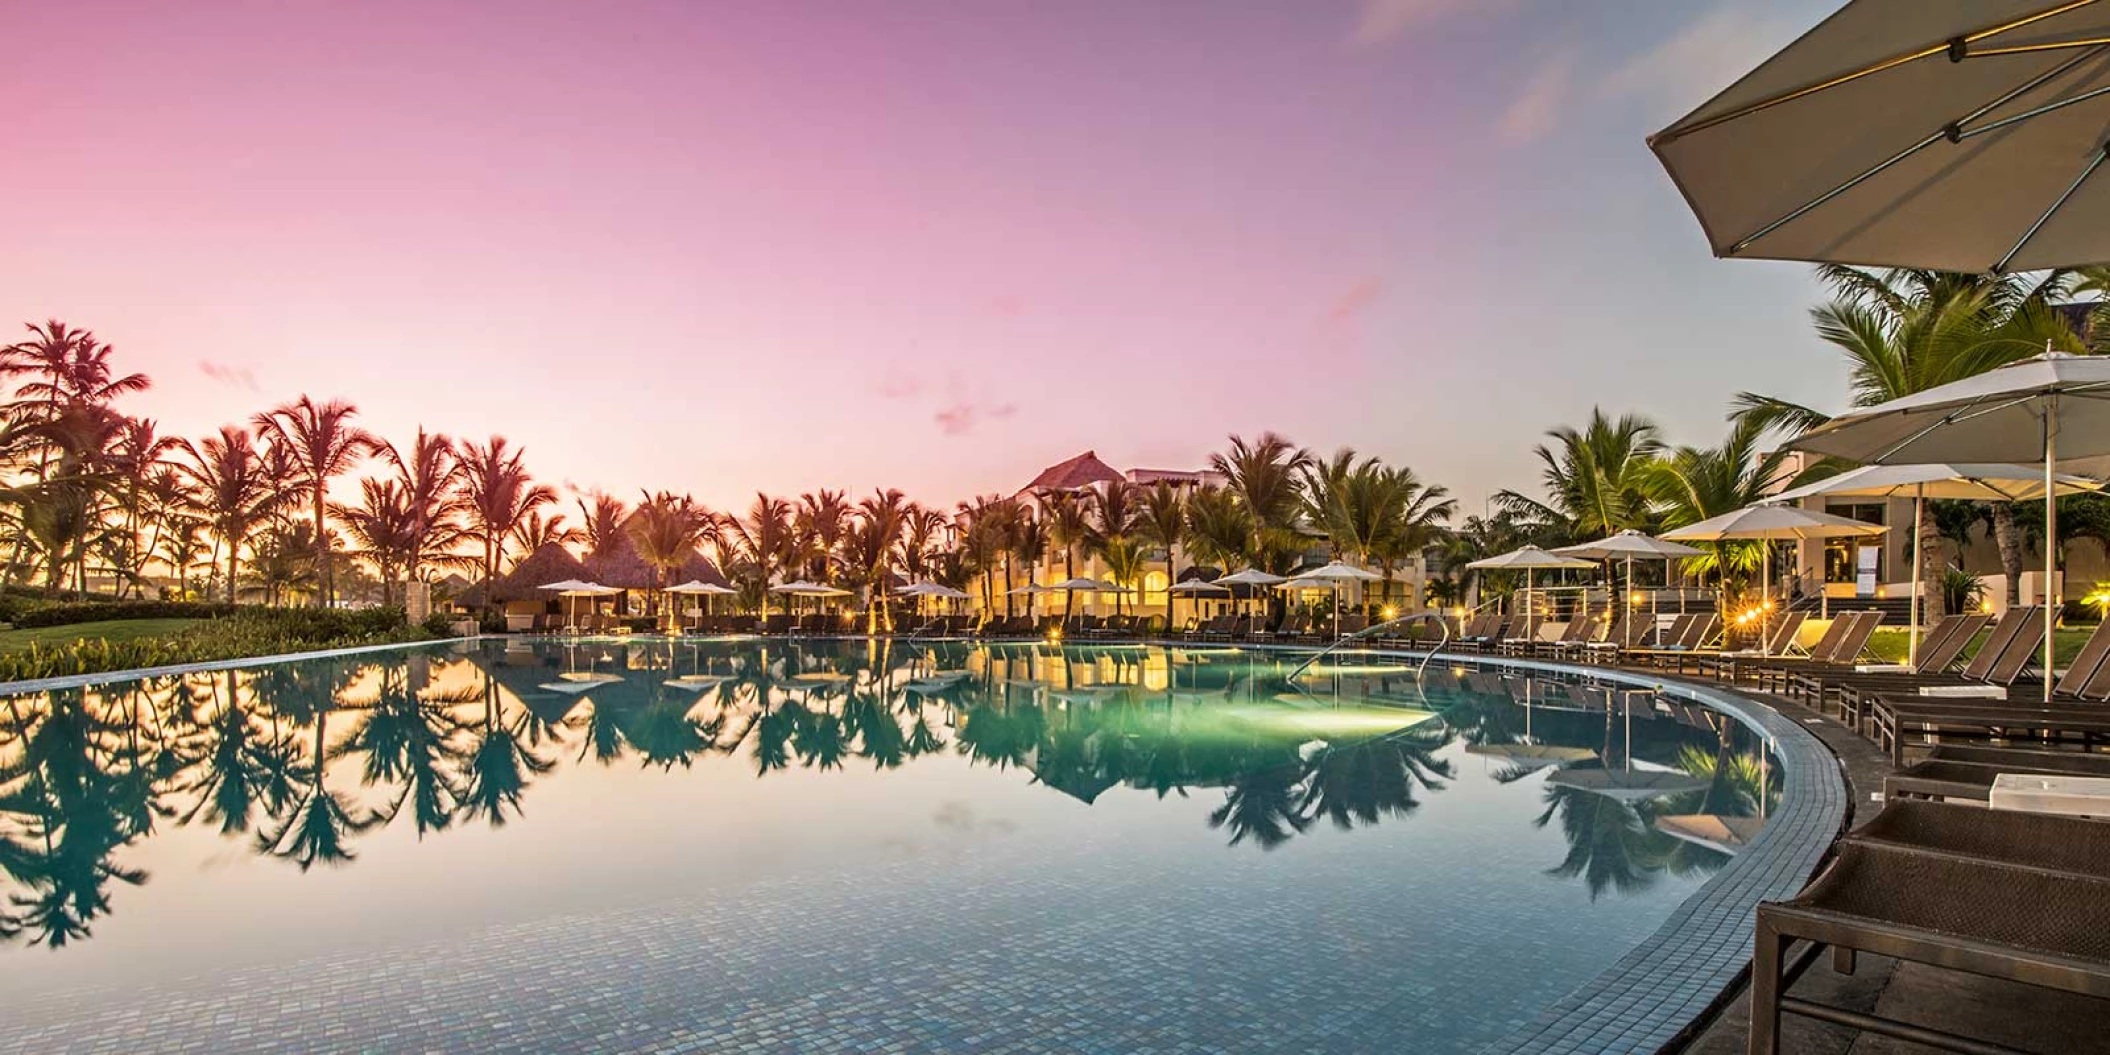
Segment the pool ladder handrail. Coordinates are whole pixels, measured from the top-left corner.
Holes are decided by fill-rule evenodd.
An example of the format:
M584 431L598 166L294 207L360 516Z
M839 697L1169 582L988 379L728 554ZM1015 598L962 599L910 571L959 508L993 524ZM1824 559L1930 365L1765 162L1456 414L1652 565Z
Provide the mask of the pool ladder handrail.
M1440 615L1433 612L1418 612L1399 617L1343 636L1311 656L1288 674L1287 679L1292 683L1306 670L1331 653L1353 642L1387 628L1419 620L1434 620L1443 632L1442 640L1425 654L1420 665L1415 670L1417 678L1423 674L1428 664L1451 640L1450 624Z

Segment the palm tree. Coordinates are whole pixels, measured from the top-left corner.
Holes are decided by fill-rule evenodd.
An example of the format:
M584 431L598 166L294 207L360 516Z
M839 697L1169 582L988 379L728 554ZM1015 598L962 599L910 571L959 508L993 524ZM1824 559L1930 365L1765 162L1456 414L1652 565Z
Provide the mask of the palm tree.
M686 495L677 497L670 492L663 491L646 496L629 522L629 534L638 554L654 570L656 590L663 591L670 584L669 580L694 553L710 514Z
M1234 492L1218 487L1204 487L1192 492L1186 503L1187 520L1186 536L1194 558L1201 563L1214 565L1224 571L1230 571L1233 565L1247 559L1249 547L1256 531L1253 517L1247 505Z
M628 509L623 501L600 491L593 491L578 498L577 504L581 514L583 539L589 553L598 553L614 541L628 515Z
M443 434L431 433L421 426L409 448L399 450L393 443L377 442L370 451L393 468L409 522L408 541L403 570L406 580L419 581L425 568L443 561L461 537L457 518L461 510L459 487L461 471L453 441Z
M494 435L484 444L465 443L459 450L460 498L468 524L463 536L481 546L483 582L495 581L508 538L533 512L557 500L553 489L535 483L523 465L524 450L510 449L506 438Z
M1168 588L1178 582L1177 554L1187 537L1187 512L1185 496L1174 484L1160 480L1143 494L1135 523L1136 530L1145 540L1164 550ZM1167 599L1169 630L1171 613L1171 596L1168 592Z
M1811 312L1819 337L1841 350L1849 367L1849 406L1866 408L1991 370L2052 348L2079 354L2090 351L2063 316L2050 306L2073 287L2074 275L2057 271L2033 279L2015 275L1985 276L1902 269L1875 271L1825 264L1816 271L1834 296ZM1744 392L1736 396L1736 416L1756 422L1763 430L1805 431L1830 419L1820 411L1779 398ZM2010 604L2017 600L2023 557L2011 507L1995 506L1994 534L2007 578ZM1931 518L1924 516L1915 527L1923 597L1931 598L1939 615L1939 560Z
M796 558L796 539L792 506L785 500L759 492L746 517L729 521L729 537L742 561L755 571L761 614L766 619L768 615L769 585L776 572Z
M1249 443L1241 437L1232 435L1228 452L1211 455L1211 468L1225 477L1228 490L1239 497L1252 517L1255 538L1247 553L1254 558L1270 547L1262 540L1266 535L1292 532L1301 507L1300 472L1312 463L1311 455L1274 432L1266 432L1255 442Z
M1074 558L1078 550L1092 542L1093 534L1087 492L1065 491L1050 491L1040 496L1042 522L1049 545L1062 551L1065 578L1075 578ZM1073 613L1074 593L1065 593L1064 616L1066 622Z
M1766 426L1757 418L1746 416L1732 420L1730 433L1717 448L1681 446L1651 464L1642 475L1643 488L1662 511L1665 527L1675 528L1734 511L1756 503L1775 490L1785 476L1786 451L1762 451L1760 444ZM1711 544L1711 553L1686 560L1687 568L1698 573L1717 571L1725 602L1733 591L1731 571L1742 577L1762 564L1762 546L1773 543L1724 542Z
M862 587L866 595L868 631L875 634L892 626L889 607L885 602L898 547L914 508L900 491L890 489L878 492L859 503L840 543L841 562L854 583Z
M254 528L289 500L288 494L271 488L250 433L236 426L223 426L217 436L206 438L195 446L186 442L182 448L190 460L181 467L196 485L197 510L211 526L225 552L227 575L227 602L236 602L240 551Z
M375 565L381 582L383 605L393 604L393 587L399 575L406 579L418 545L417 520L411 509L406 493L397 481L367 478L360 481L360 501L352 505L331 503L331 512L350 538L357 554L365 557Z
M994 571L999 561L1005 560L1011 528L1009 522L1016 515L1017 507L1014 501L995 495L984 495L958 504L957 514L961 527L962 550L973 573L981 577L983 585L983 612L993 614L995 607ZM1011 614L1007 580L1005 606L1007 615Z
M851 508L844 491L824 489L801 496L794 519L797 554L797 561L805 566L802 575L826 584L831 578L831 560L848 526Z
M314 602L319 608L333 601L335 584L328 540L328 488L333 480L349 471L377 441L373 436L350 423L359 411L351 403L337 399L318 404L305 394L296 401L257 415L252 422L261 434L270 436L275 445L283 446L299 465L299 481L307 490L313 516L315 555L320 585Z
M1539 444L1533 452L1543 465L1542 476L1549 501L1542 503L1507 489L1495 495L1495 503L1524 514L1562 523L1569 541L1607 536L1628 529L1647 528L1651 510L1640 479L1643 469L1662 451L1661 429L1646 418L1632 413L1611 419L1601 408L1593 408L1589 421L1580 429L1564 425L1547 431L1555 445Z

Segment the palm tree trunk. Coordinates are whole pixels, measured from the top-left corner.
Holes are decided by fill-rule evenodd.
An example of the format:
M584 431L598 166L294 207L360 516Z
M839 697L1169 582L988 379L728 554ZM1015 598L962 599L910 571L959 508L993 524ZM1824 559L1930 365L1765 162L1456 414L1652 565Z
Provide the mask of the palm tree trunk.
M1923 625L1944 616L1946 604L1945 592L1942 588L1942 562L1939 547L1939 537L1934 523L1932 506L1921 502L1919 519L1915 525L1916 550L1918 557L1915 573L1919 577Z
M317 585L315 608L328 607L333 586L326 533L326 488L319 479L314 488L313 500Z
M2005 601L2009 607L2019 603L2019 590L2023 561L2022 547L2013 507L2007 503L1995 503L1992 507L1993 534L2006 582Z

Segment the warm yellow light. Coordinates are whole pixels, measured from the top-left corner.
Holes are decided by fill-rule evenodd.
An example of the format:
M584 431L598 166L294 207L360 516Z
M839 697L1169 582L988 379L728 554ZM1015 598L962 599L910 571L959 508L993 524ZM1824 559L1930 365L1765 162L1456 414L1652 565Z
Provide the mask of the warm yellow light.
M1629 601L1632 606L1640 606L1644 601L1644 596L1641 592L1637 591L1630 594Z
M1988 599L1981 600L1981 612L1985 614L1991 614L1994 610L1994 604Z
M1389 621L1397 618L1397 609L1393 606L1387 605L1381 609L1380 615L1384 620Z

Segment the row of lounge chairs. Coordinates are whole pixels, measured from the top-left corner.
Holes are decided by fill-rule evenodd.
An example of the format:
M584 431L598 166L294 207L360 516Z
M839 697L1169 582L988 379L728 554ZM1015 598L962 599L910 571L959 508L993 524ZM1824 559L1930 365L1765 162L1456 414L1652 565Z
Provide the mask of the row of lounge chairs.
M1898 801L1841 840L1831 864L1792 901L1759 904L1756 913L1749 1051L1766 1055L1779 1052L1781 1016L1788 1012L1959 1052L2007 1052L2013 1049L1911 1023L1789 995L1794 979L1828 947L1838 970L1850 973L1862 952L2087 996L2110 997L2110 822L1919 801Z

